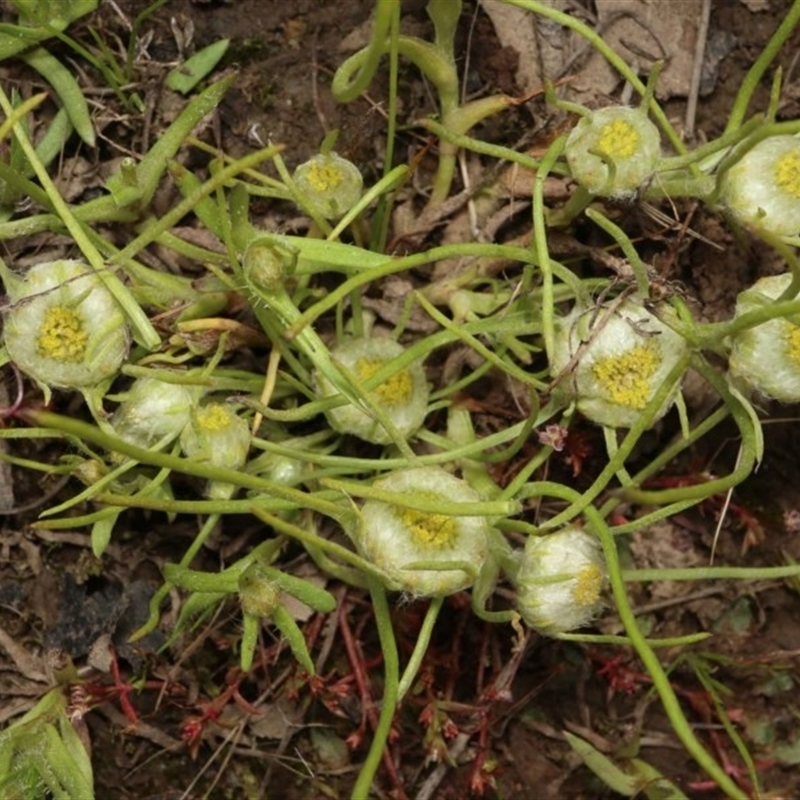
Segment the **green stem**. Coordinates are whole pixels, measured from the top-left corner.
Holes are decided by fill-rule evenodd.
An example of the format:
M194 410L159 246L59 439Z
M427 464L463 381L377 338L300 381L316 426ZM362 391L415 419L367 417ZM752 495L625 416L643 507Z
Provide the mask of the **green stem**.
M762 77L782 46L788 39L800 19L800 0L794 0L791 7L767 44L749 70L737 94L724 133L737 129L742 123L753 95Z
M380 763L399 701L399 660L386 591L378 579L369 577L369 586L384 662L384 689L380 714L367 757L361 769L351 794L351 800L367 800L374 776Z
M435 597L431 601L418 634L412 654L399 682L397 695L398 703L402 700L412 685L430 643L432 632L444 602L445 597Z
M652 420L654 415L662 405L676 383L685 373L690 357L687 355L677 363L641 414L635 425L630 429L614 455L589 488L573 503L547 523L548 528L557 527L566 523L589 508L594 499L603 491L611 480L619 471L644 432L652 426Z
M19 413L27 420L75 438L91 442L109 451L125 455L141 463L169 469L175 472L227 483L261 492L293 503L296 508L311 508L340 522L349 512L341 506L306 492L236 470L210 466L204 462L179 457L142 448L110 435L91 425L76 419L41 410L31 409Z
M699 356L693 358L693 366L714 388L723 400L727 409L736 423L741 435L741 451L736 468L728 476L694 485L671 489L649 491L635 488L625 488L619 492L626 501L644 505L654 504L659 505L693 499L700 501L708 497L736 486L752 473L759 449L758 440L758 432L754 426L754 421L740 400L730 391L725 378Z
M528 11L545 17L573 30L581 36L595 49L603 55L625 80L629 82L642 97L646 95L647 87L626 63L603 38L601 34L593 30L575 17L560 11L536 0L505 0L508 4L520 7ZM687 152L687 148L674 128L660 105L653 99L649 105L649 111L662 129L676 152L683 155Z
M532 211L533 215L534 246L537 262L542 275L541 324L545 350L550 362L554 351L555 331L555 309L553 283L553 272L548 249L545 215L546 207L544 203L544 182L551 169L563 151L566 141L566 136L561 136L549 146L537 171L534 185ZM529 269L523 277L523 292L530 288L531 272Z
M664 709L677 736L688 752L694 759L732 800L748 800L746 796L713 758L695 735L681 708L678 698L670 683L669 678L648 641L640 629L626 592L615 540L601 516L594 507L586 506L584 512L590 527L598 537L602 546L608 569L610 583L617 612L633 647L646 669L661 700ZM581 494L563 485L543 482L536 485L536 493L542 496L550 495L564 500L574 506L581 502Z
M14 129L15 136L48 196L55 212L63 223L91 266L123 309L139 342L150 351L161 345L161 338L142 309L125 286L112 271L108 270L102 256L85 235L82 227L60 194L38 157L32 144L21 126L17 125ZM4 91L0 87L0 106L7 117L13 115L13 107Z

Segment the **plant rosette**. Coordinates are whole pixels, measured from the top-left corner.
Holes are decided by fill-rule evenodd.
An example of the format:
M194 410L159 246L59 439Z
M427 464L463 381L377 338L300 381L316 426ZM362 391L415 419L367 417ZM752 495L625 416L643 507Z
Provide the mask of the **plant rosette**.
M758 231L780 236L795 236L800 234L800 138L789 135L780 135L764 139L746 152L744 156L723 174L720 198L724 206L741 223Z
M516 591L516 607L526 624L543 635L554 636L586 626L599 614L603 607L602 593L607 582L607 572L600 545L595 537L578 528L566 528L550 534L529 537L522 553L514 583Z
M568 399L576 401L578 410L591 421L612 428L629 428L636 424L641 414L687 351L685 340L644 307L640 301L633 298L624 301L613 310L591 306L576 306L571 313L557 321L551 364L551 374L555 377L569 367L573 372L562 379ZM653 417L653 423L665 415L674 402L681 384L677 381Z
M293 179L305 203L311 211L328 220L339 219L362 198L363 180L361 173L353 163L333 152L316 155L296 168Z
M359 554L373 565L384 577L388 590L405 592L414 597L446 596L470 587L490 557L491 527L486 518L478 516L454 516L434 511L423 511L369 498L361 508L357 528L349 533ZM440 502L476 503L483 499L466 482L437 467L423 467L397 471L375 483L374 488L426 502L433 509ZM432 564L441 565L441 569L427 569L422 566ZM457 564L469 565L475 570L459 568Z
M396 371L371 391L371 395L403 437L408 439L422 426L427 410L429 390L424 370L421 361L416 361ZM405 348L393 340L379 336L368 338L356 338L343 343L331 351L331 358L352 375L354 382L362 385L382 367L405 352ZM389 444L392 439L379 421L350 402L327 411L326 416L331 427L338 432L352 434L366 441L377 444ZM327 378L317 371L316 384L318 393L323 397L339 397L339 392Z
M785 318L779 317L736 333L730 339L729 373L734 384L743 385L768 397L787 403L800 401L800 326ZM734 317L772 305L790 285L793 276L786 274L762 278L738 296Z
M568 136L565 147L565 155L573 178L591 194L606 197L624 198L632 196L654 173L661 155L660 135L658 129L648 118L644 110L621 106L614 106L593 111L581 118Z
M130 334L124 313L101 279L82 262L75 260L59 260L35 265L21 279L8 274L4 276L11 307L4 317L4 341L10 359L23 372L35 380L48 395L50 387L79 389L95 386L116 376L129 350Z

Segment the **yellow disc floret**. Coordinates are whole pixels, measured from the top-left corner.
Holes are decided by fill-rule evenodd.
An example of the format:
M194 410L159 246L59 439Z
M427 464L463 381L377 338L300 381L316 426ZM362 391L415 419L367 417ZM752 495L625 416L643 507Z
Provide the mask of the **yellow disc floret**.
M605 125L601 131L596 147L597 151L613 159L624 159L632 157L638 151L640 140L640 136L636 129L627 120L617 119Z
M330 192L340 185L343 179L342 173L335 164L329 162L323 163L315 162L310 165L305 177L311 188L320 193Z
M775 164L775 181L777 186L794 197L800 198L800 151L793 150L780 157Z
M787 352L790 360L800 369L800 326L787 323L788 328L785 334L785 340L787 348Z
M605 577L603 570L596 564L590 564L581 570L576 577L576 584L573 590L573 600L577 605L582 607L594 605L597 602L603 588Z
M413 509L402 509L400 513L402 522L415 546L422 550L446 550L454 547L458 538L457 528L453 518L445 514L425 512Z
M37 339L37 349L41 355L59 362L79 362L84 358L88 337L81 316L73 309L58 305L50 308L46 311Z
M216 431L223 430L231 425L233 415L225 408L221 405L217 404L210 404L197 410L196 415L197 424L199 428L208 431Z
M622 355L605 357L597 360L592 367L593 374L611 402L636 410L644 409L652 396L651 381L660 364L660 351L657 344L653 341L633 347Z
M402 369L395 373L374 389L374 394L383 402L389 404L401 404L409 402L413 388L413 381L407 369ZM360 382L364 383L376 373L386 362L364 358L358 360L355 366L356 374Z

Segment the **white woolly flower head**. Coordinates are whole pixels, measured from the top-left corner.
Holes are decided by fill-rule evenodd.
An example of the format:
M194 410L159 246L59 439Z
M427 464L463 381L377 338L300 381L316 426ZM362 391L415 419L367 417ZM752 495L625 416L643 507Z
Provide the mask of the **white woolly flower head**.
M657 127L648 119L645 111L624 106L615 106L597 110L580 119L568 137L565 148L565 155L574 179L592 194L607 197L627 197L636 192L654 173L660 157L660 136Z
M180 445L185 455L216 467L239 470L246 463L251 441L250 428L246 420L238 415L229 405L220 403L207 403L192 410L188 424L183 429L180 436ZM211 481L206 494L213 499L227 499L233 492L233 487L226 483Z
M371 391L371 395L402 435L407 438L413 435L421 426L426 415L429 396L429 390L421 360L413 362L395 372ZM354 381L362 385L382 367L405 352L402 345L386 337L375 336L348 340L332 350L331 357L353 376ZM341 433L349 433L369 442L387 445L391 440L387 432L379 422L350 402L327 411L326 416L332 428ZM317 390L322 397L338 396L339 392L323 374L317 372L316 379Z
M44 387L79 388L95 386L117 374L128 352L130 336L125 316L117 302L97 274L83 263L75 260L59 260L39 264L31 268L21 280L9 279L7 289L12 304L4 319L4 340L10 359L24 372Z
M729 372L733 381L782 402L800 402L800 326L784 318L774 318L757 326L740 331L731 338L731 352L729 360ZM738 296L735 311L735 319L745 313L771 305L791 284L791 274L764 277Z
M237 415L229 405L218 403L207 403L192 410L188 423L183 429L180 436L181 449L188 457L198 459L217 467L233 469L239 469L246 461L251 439L249 425L245 419Z
M350 533L358 552L384 575L387 588L408 593L413 596L440 596L453 594L472 585L476 575L459 568L447 568L447 563L458 562L471 564L477 574L490 556L490 525L483 516L453 516L435 511L422 511L369 498L361 508L358 528ZM432 509L440 501L474 503L482 499L466 482L453 476L440 467L431 466L397 471L374 484L377 488L406 496L410 499L428 501ZM414 565L431 562L442 563L443 569L423 569Z
M331 220L340 218L362 198L363 178L357 167L351 162L335 153L331 152L326 154L317 154L296 168L293 178L305 201L311 209L324 218Z
M767 138L755 145L735 164L724 175L722 181L721 201L739 222L754 229L781 236L795 236L800 234L800 138L789 135L780 135Z
M523 551L515 581L517 610L528 625L544 635L553 636L585 626L595 618L603 608L602 593L607 581L607 571L601 548L596 538L581 529L571 527L541 536L529 536Z
M684 339L643 306L640 301L632 298L609 308L578 305L566 316L558 320L551 362L551 373L554 377L569 367L573 371L562 379L559 389L577 401L577 408L588 419L604 426L625 428L633 426L674 367L685 355L687 347ZM659 419L671 408L681 384L677 381L652 421ZM577 363L571 364L577 355Z
M163 446L179 437L190 418L190 412L196 400L197 390L192 387L148 377L144 377L135 380L111 418L111 425L118 436L131 444L146 448L150 448L156 445Z

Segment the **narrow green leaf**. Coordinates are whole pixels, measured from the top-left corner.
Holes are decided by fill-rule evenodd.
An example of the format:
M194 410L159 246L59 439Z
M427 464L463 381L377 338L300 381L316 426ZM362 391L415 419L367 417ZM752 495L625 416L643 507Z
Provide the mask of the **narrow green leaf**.
M650 800L689 800L683 792L656 769L642 760L634 758L629 762L633 775L637 778L637 782L645 796Z
M171 70L166 79L167 88L185 95L194 89L217 65L227 50L230 43L230 39L220 39L196 53L179 66Z
M91 534L91 539L92 551L96 558L100 558L105 551L110 541L114 526L120 513L118 512L112 516L105 517L96 521L92 527Z
M88 106L84 96L83 91L71 72L57 59L52 56L44 47L37 47L25 53L21 57L24 62L42 75L52 87L62 104L72 124L84 142L92 148L95 143L95 134Z
M565 731L564 735L572 749L579 755L589 769L612 790L627 797L631 797L637 793L638 785L635 778L625 773L603 754L586 741Z

